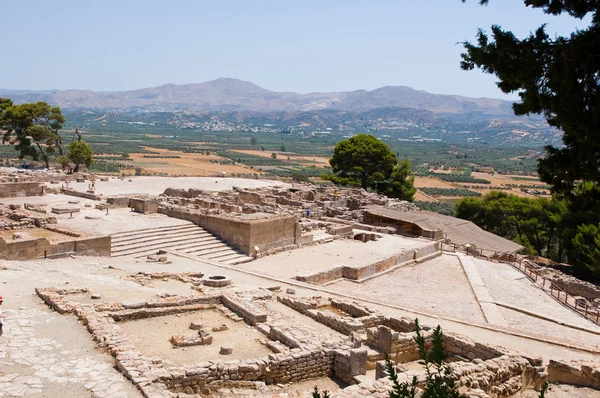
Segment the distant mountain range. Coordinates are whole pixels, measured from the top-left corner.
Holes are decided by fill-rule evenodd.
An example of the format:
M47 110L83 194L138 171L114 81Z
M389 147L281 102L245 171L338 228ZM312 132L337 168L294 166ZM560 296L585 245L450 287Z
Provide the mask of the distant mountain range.
M89 90L52 90L46 91L8 90L0 89L0 97L8 97L17 103L43 101L68 109L83 109L87 108L126 111L153 112L166 112L181 111L204 112L232 111L245 112L285 112L331 110L354 112L363 112L380 108L409 108L429 111L438 114L471 114L475 113L497 117L513 117L511 102L495 99L433 94L403 86L387 86L370 91L358 90L349 92L300 94L289 92L278 92L267 90L249 82L228 78L221 78L204 83L179 85L167 84L157 87L129 91L113 92L97 92Z

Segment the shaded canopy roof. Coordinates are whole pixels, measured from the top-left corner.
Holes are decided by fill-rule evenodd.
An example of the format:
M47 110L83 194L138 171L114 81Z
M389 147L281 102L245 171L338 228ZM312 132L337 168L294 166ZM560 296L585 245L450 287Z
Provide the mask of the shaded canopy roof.
M464 245L469 244L474 245L478 248L503 253L514 253L522 249L523 246L482 229L470 221L427 211L410 211L406 212L380 207L373 206L366 209L369 213L380 216L414 224L423 230L433 231L438 230L442 230L445 237L453 243L459 245Z

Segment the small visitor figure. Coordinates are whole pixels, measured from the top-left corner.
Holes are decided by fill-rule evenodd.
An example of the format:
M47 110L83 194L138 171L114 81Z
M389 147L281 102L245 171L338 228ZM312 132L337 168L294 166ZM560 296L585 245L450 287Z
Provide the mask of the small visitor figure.
M307 208L306 211L306 217L309 218L310 218L310 209Z
M3 326L5 318L5 317L2 312L1 308L0 307L0 337L3 333ZM0 296L0 305L4 304L3 303L3 298L4 297Z

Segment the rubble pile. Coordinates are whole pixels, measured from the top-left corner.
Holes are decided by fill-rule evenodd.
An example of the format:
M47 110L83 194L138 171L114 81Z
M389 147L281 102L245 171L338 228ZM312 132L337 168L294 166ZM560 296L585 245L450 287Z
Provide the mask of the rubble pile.
M23 210L12 205L8 206L0 204L0 230L15 230L33 228L37 227L44 228L49 224L56 224L57 221L56 217L43 217L35 216L26 211Z
M366 207L374 205L389 207L401 211L415 211L419 208L409 202L386 197L375 193L370 193L364 190L318 186L302 185L289 188L274 187L253 189L234 189L228 192L205 191L191 188L187 190L182 189L168 188L159 198L161 202L160 206L172 209L179 207L197 210L204 214L253 214L258 213L295 215L304 218L301 225L303 231L309 231L328 228L330 222L349 224L360 224L363 220L363 212ZM387 228L384 232L393 232L393 228Z

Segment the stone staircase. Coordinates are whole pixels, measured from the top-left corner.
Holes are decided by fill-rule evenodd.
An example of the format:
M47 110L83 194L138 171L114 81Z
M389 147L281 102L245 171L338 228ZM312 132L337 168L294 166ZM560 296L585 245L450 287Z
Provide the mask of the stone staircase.
M232 265L251 261L252 258L232 247L222 240L204 229L192 223L187 223L148 229L143 229L116 233L111 235L111 257L118 257L124 256L143 257L154 254L159 250L165 250L176 251L201 258Z

